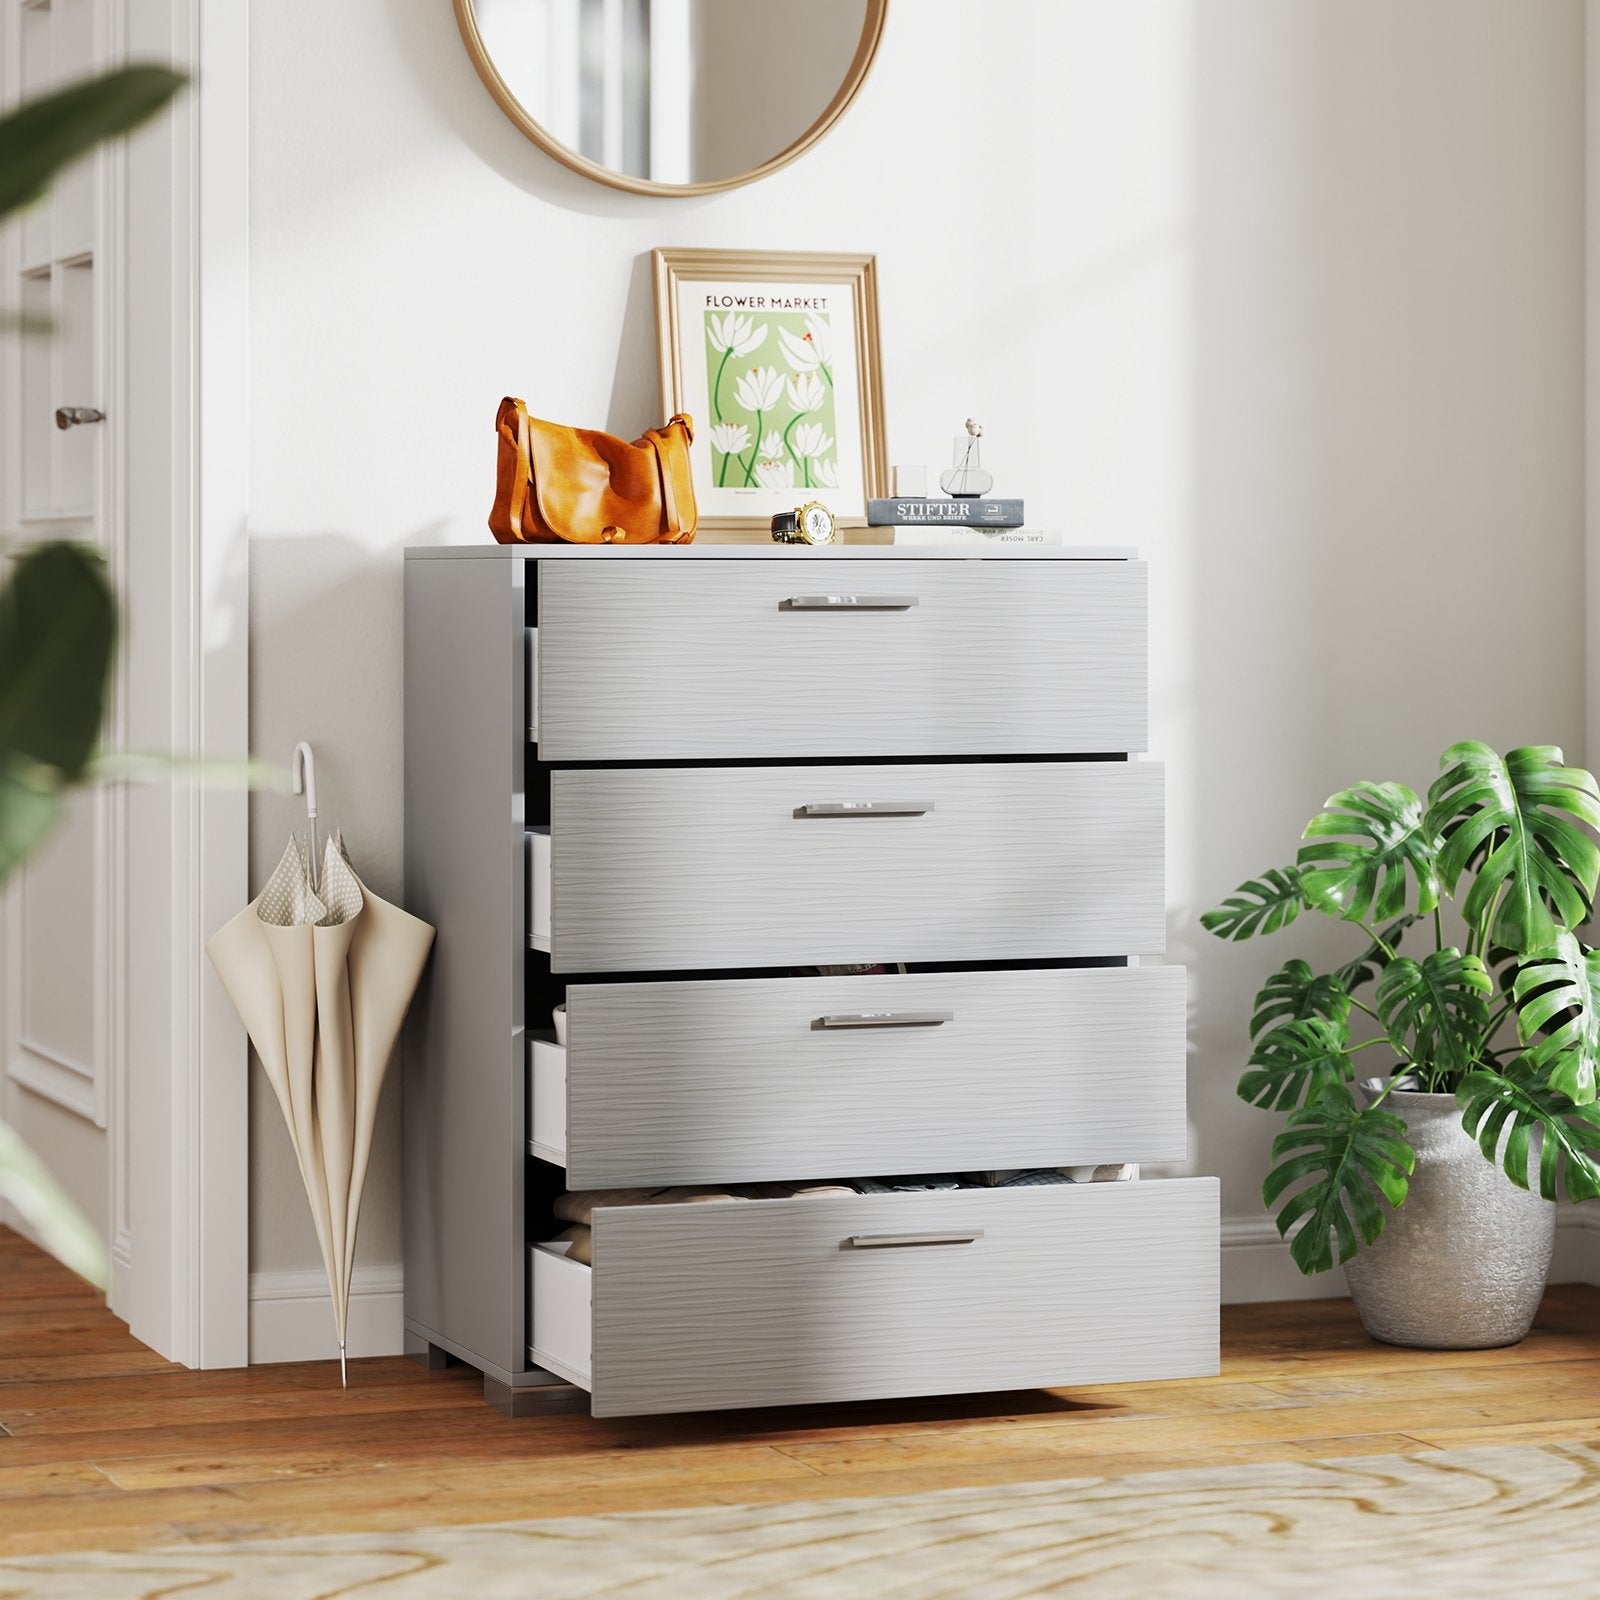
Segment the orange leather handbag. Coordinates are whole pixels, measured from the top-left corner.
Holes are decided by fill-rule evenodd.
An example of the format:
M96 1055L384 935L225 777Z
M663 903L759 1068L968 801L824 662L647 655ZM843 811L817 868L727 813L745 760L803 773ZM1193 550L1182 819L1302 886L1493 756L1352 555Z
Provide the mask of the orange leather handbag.
M498 542L654 543L692 541L698 517L690 469L692 419L682 414L631 443L601 432L568 427L531 417L522 400L508 397L501 401L497 416L498 451L496 496L488 524Z

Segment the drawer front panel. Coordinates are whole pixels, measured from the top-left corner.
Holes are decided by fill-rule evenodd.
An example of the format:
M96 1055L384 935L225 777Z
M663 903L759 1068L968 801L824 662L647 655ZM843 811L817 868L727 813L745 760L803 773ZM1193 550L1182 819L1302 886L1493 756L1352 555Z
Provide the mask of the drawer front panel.
M1185 973L1177 967L1147 967L571 986L566 1114L563 1130L570 1187L587 1188L1053 1166L1108 1161L1179 1162L1185 1157Z
M1218 1183L1205 1178L1154 1182L618 1209L597 1212L593 1290L593 1411L598 1416L1205 1376L1218 1371Z
M539 575L539 731L542 760L638 759L1137 752L1146 748L1146 570L1142 563L1119 561L927 561L627 563L602 560L542 563Z
M1162 768L1146 761L860 767L659 769L559 772L552 775L552 967L571 972L1105 956L1159 952L1164 942Z

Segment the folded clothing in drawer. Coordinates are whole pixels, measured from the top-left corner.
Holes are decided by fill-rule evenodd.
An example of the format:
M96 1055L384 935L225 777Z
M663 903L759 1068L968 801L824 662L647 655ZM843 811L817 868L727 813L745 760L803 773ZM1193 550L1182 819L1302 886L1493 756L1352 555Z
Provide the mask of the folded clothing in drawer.
M751 1201L876 1194L937 1192L976 1188L1012 1188L1137 1180L1140 1171L1137 1163L1108 1163L1092 1166L967 1174L920 1175L890 1178L856 1178L823 1182L778 1182L710 1188L674 1187L656 1190L641 1188L565 1192L551 1207L556 1217L573 1225L541 1244L578 1263L593 1265L592 1220L598 1208L728 1201Z

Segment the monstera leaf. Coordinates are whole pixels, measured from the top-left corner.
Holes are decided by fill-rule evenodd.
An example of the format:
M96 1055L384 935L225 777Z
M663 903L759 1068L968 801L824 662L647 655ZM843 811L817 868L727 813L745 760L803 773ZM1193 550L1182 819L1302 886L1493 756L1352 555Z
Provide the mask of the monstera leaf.
M1438 905L1437 838L1426 826L1422 804L1415 792L1402 784L1361 782L1330 797L1326 809L1308 824L1297 860L1304 894L1314 906L1353 921L1393 919L1408 911L1410 881L1416 883L1415 911L1424 915Z
M1287 1237L1295 1229L1290 1248L1294 1260L1304 1275L1331 1269L1335 1261L1330 1234L1337 1242L1337 1260L1344 1263L1357 1251L1357 1235L1370 1246L1382 1232L1385 1222L1379 1195L1395 1208L1404 1202L1415 1157L1405 1138L1405 1125L1399 1117L1375 1107L1358 1110L1344 1088L1324 1088L1308 1106L1292 1114L1271 1148L1275 1165L1262 1186L1263 1201L1269 1209L1297 1182L1312 1180L1287 1199L1275 1219L1280 1235Z
M1587 948L1571 933L1561 933L1553 947L1529 955L1518 968L1512 985L1520 1033L1527 1059L1553 1089L1580 1106L1596 1100L1596 1071L1600 1061L1600 953Z
M1391 1041L1403 1048L1420 1070L1436 1073L1460 1073L1476 1062L1489 1021L1489 999L1494 990L1491 978L1481 959L1449 947L1427 954L1421 963L1403 956L1387 964L1378 985L1375 1006Z
M1461 910L1473 928L1487 928L1492 941L1523 953L1553 946L1558 932L1584 921L1592 905L1600 866L1600 849L1582 826L1600 830L1600 791L1590 773L1566 766L1558 746L1516 748L1503 758L1483 743L1469 741L1453 745L1440 760L1445 769L1430 789L1427 827L1444 837L1437 864L1442 881L1452 893L1466 868L1477 868Z
M1366 983L1379 977L1397 949L1406 931L1421 918L1417 915L1409 914L1378 930L1378 941L1371 943L1363 953L1336 970L1333 976L1349 995Z
M1573 1106L1563 1095L1547 1086L1530 1063L1517 1058L1498 1071L1484 1069L1470 1074L1457 1091L1457 1103L1463 1112L1462 1124L1491 1162L1499 1158L1508 1177L1520 1187L1528 1188L1529 1157L1532 1132L1542 1130L1539 1158L1539 1192L1546 1200L1558 1200L1563 1180L1566 1196L1575 1202L1600 1197L1600 1105Z
M1314 1098L1326 1087L1340 1085L1352 1075L1347 1051L1348 1033L1344 1022L1313 1017L1280 1025L1258 1043L1239 1082L1237 1092L1241 1098L1264 1109L1291 1110Z
M1307 962L1293 957L1270 977L1256 996L1254 1013L1250 1026L1251 1037L1256 1040L1265 1032L1284 1023L1318 1017L1341 1023L1347 1019L1350 1008L1349 998L1340 980L1334 974L1315 975Z
M1270 934L1292 923L1307 903L1298 871L1293 868L1270 870L1244 884L1219 906L1203 913L1200 920L1203 927L1222 938L1240 940L1251 937L1259 931Z

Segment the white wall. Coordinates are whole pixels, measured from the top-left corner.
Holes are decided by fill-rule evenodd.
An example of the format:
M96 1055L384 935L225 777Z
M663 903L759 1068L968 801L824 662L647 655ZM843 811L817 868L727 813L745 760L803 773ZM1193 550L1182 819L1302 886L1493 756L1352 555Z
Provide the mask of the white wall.
M299 736L318 742L325 802L377 892L400 891L400 555L406 542L482 539L492 485L492 412L501 393L522 393L539 412L633 433L655 419L654 328L645 253L656 244L877 250L891 459L939 462L963 416L979 415L999 484L1086 541L1135 541L1152 560L1153 750L1169 764L1171 957L1192 967L1192 1167L1223 1175L1225 1214L1252 1229L1272 1119L1233 1098L1248 1001L1262 974L1288 954L1345 948L1329 929L1269 949L1222 947L1197 932L1196 914L1253 871L1291 858L1299 827L1331 789L1363 775L1426 784L1436 752L1455 737L1582 746L1582 383L1583 19L1580 0L1075 0L895 0L881 56L858 102L819 149L762 184L711 199L664 202L588 185L525 143L485 95L436 0L279 0L252 8L252 736L260 753L283 759ZM316 1249L275 1107L258 1091L253 1142L253 1265L272 1272L314 1267ZM396 1163L376 1164L361 1257L375 1272L399 1257ZM256 800L256 878L275 862L294 803Z

